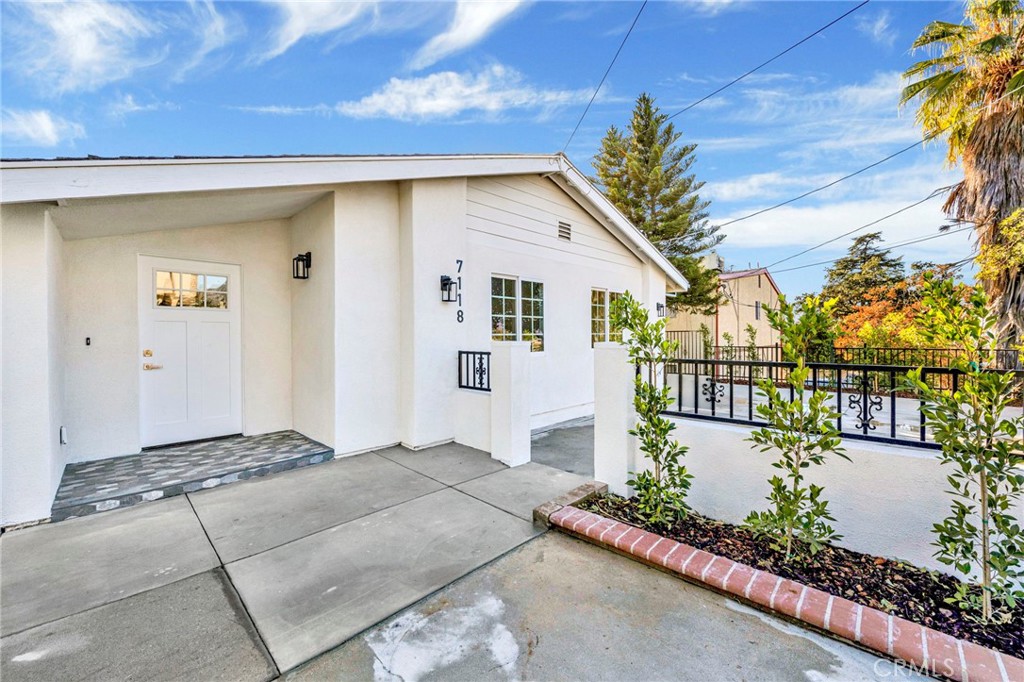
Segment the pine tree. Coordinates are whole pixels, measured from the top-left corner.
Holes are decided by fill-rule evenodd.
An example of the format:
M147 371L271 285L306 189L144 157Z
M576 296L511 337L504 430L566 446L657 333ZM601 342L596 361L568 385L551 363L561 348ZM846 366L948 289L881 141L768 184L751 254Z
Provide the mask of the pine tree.
M711 202L700 199L699 191L705 185L689 172L695 161L696 144L680 144L681 134L655 104L654 98L643 92L637 99L628 128L624 133L614 125L609 128L593 161L597 175L594 180L624 215L654 243L689 281L690 289L669 299L672 308L711 314L721 299L716 272L703 267L700 255L718 245L725 238L709 223L707 209Z
M905 279L904 265L901 257L892 257L890 250L877 246L882 240L881 232L871 232L855 238L848 250L847 255L837 260L826 272L826 283L821 293L823 299L837 298L839 302L836 308L837 316L842 317L848 315L858 306L868 302L867 292L880 287L893 286Z

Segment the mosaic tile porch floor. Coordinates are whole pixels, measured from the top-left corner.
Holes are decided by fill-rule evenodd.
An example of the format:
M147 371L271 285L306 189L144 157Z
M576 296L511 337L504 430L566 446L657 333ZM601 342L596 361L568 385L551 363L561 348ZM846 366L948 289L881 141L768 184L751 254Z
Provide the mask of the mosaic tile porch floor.
M51 521L54 522L218 486L246 479L324 462L334 458L333 450L294 431L284 431L256 436L237 436L153 449L139 454L67 465L51 511Z

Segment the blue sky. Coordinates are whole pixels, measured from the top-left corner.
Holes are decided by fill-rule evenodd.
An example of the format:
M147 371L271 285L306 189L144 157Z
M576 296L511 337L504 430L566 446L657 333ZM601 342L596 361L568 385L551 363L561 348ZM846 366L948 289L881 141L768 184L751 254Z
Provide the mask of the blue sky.
M8 158L57 156L551 152L561 150L640 5L633 2L196 2L2 3L3 157ZM960 21L963 6L956 2L873 2L742 82L674 119L685 140L698 143L696 172L711 203L712 221L721 223L782 201L877 160L921 138L910 111L898 111L899 73L916 59L907 48L930 20ZM625 124L637 93L649 91L664 110L673 113L854 7L854 2L664 2L650 2L567 153L585 172L607 126ZM945 169L942 144L910 151L869 172L792 205L728 226L720 253L732 268L771 263L924 198L957 179L957 171ZM940 197L876 226L891 244L933 234L942 222ZM844 239L775 267L776 279L788 294L820 287L825 265L782 273L781 269L836 258L850 241ZM899 249L907 260L958 261L972 252L966 232Z

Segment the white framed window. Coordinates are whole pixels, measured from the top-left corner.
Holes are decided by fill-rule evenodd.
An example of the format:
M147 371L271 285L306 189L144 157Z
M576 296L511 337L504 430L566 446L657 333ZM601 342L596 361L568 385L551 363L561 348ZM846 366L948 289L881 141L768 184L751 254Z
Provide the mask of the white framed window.
M613 325L610 317L611 305L624 294L601 289L592 289L590 305L591 315L591 345L601 342L622 340L622 332Z
M192 273L161 271L155 273L155 297L154 306L159 307L226 309L228 305L228 276Z
M544 283L534 281L520 280L516 277L493 275L491 279L491 313L492 341L514 341L521 340L531 342L531 352L540 352L544 350L545 339L544 330Z

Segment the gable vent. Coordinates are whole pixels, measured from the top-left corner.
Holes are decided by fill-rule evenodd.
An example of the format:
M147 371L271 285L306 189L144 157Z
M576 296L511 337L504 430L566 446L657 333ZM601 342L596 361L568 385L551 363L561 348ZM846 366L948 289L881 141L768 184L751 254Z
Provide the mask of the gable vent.
M572 229L570 224L560 221L558 224L558 238L567 241L571 241Z

